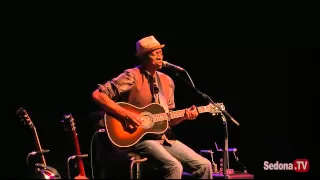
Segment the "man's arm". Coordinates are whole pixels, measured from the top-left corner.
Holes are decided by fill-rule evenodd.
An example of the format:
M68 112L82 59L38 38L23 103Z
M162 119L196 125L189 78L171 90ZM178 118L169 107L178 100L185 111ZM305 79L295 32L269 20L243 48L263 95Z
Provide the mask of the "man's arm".
M174 126L179 124L185 120L186 120L186 117L180 117L182 118L178 118L170 120L170 125Z
M127 116L126 110L124 109L116 103L109 97L104 93L100 92L99 88L92 93L93 100L97 103L106 111L110 113L116 114L122 118L126 118Z
M95 90L92 94L92 96L93 100L97 103L106 111L113 114L117 115L121 118L127 118L128 114L128 112L114 101L114 99L118 98L121 94L128 91L134 86L135 80L135 75L133 71L131 70L126 70L125 72L121 74L117 77L107 82L103 85L99 85L99 88Z
M197 118L198 117L198 113L196 107L197 106L192 105L194 106L190 106L192 107L186 109L185 112L185 113L184 117L171 120L169 121L171 121L171 125L173 125L173 126L178 124L185 120L193 120Z

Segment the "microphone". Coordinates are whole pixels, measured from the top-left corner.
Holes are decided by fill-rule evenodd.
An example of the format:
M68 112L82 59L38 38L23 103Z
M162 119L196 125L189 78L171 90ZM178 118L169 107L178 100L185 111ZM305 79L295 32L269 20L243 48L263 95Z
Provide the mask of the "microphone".
M180 71L184 71L185 70L181 67L170 63L166 61L163 61L163 66L166 67L175 69Z

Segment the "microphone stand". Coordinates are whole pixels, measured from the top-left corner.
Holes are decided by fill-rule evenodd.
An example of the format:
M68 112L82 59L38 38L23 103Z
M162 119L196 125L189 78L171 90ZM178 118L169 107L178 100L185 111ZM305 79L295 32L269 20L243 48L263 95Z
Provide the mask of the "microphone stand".
M207 100L217 108L221 111L220 112L224 127L224 138L225 144L224 142L223 159L223 174L225 179L228 179L227 173L227 169L229 169L229 161L228 142L228 130L226 117L223 115L226 114L229 118L230 120L238 126L241 125L224 109L223 109L212 100L207 94L203 93L198 89L195 86L190 76L186 70L185 69L183 70L187 75L188 77L190 82L189 82L183 78L180 75L179 72L176 72L175 76L180 76L181 78L184 82L190 86L199 94L204 98Z

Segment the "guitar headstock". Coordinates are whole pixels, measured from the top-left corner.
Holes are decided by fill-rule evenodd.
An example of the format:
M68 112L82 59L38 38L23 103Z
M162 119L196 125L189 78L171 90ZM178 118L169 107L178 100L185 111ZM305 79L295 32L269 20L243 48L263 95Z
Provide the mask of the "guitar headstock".
M69 114L67 114L62 117L64 117L62 121L61 121L64 125L65 131L75 131L76 129L74 121L74 119L71 113Z
M209 112L213 115L215 115L219 113L221 113L220 109L223 110L225 110L225 107L223 103L215 103L215 105L211 103L207 106L209 108ZM216 107L217 106L219 107Z
M22 107L21 107L16 111L16 115L18 115L18 116L24 124L25 125L29 126L30 128L34 128L34 125L31 119L26 110Z

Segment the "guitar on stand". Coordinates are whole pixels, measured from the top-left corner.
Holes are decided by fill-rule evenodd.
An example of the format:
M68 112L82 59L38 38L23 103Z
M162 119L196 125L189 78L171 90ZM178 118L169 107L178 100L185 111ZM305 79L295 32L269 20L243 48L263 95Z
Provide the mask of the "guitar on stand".
M68 158L67 164L68 174L69 179L71 179L71 177L69 167L69 161L75 159L77 160L77 164L78 172L79 174L73 179L89 179L86 176L84 165L82 158L88 157L88 154L83 154L82 156L78 139L78 135L76 131L75 123L72 114L66 114L68 115L64 115L64 119L61 121L65 124L64 125L65 130L71 132L75 149L75 155L72 156Z
M29 167L29 160L30 156L40 155L40 163L36 163L35 166L35 172L31 176L35 176L31 178L42 179L61 179L61 177L57 170L53 167L47 166L46 160L43 154L49 152L49 150L46 150L42 149L38 135L36 128L27 112L23 107L22 109L22 107L18 109L16 113L19 117L24 123L26 125L33 130L34 139L36 147L36 151L33 151L28 154L27 159L27 164Z

